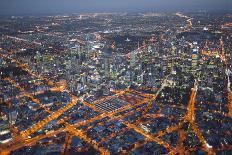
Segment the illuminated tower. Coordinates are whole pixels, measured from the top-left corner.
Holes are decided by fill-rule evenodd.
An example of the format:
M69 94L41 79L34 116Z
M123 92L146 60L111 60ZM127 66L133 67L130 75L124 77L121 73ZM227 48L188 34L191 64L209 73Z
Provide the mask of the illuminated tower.
M18 112L12 109L13 110L10 110L9 114L8 112L8 117L9 123L13 125L14 124L15 124L18 114Z
M222 37L221 37L220 41L221 49L221 59L224 61L226 61L225 55L225 51L224 44Z
M112 49L108 48L103 48L102 51L103 60L104 62L103 61L104 65L104 70L105 76L106 78L110 78L111 73L110 70L110 64L112 57Z
M73 49L71 52L71 58L70 59L71 63L70 66L71 64L70 68L73 70L71 71L75 71L75 73L79 73L80 64L79 47L80 49L79 45L78 47Z
M131 52L130 61L130 66L133 67L136 65L136 59L137 55L136 57L136 51L135 50Z
M192 73L195 73L197 69L199 57L199 48L197 42L193 42L192 57Z
M87 83L87 77L86 73L83 73L79 76L81 76L81 82L84 87Z
M108 79L110 76L110 65L109 58L107 57L105 58L104 59L104 65L105 75Z

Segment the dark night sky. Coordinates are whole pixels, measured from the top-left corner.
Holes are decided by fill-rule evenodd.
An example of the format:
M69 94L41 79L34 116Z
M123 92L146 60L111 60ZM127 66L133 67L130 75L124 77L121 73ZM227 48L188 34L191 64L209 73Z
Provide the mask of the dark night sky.
M201 10L212 11L232 10L232 0L0 0L0 15L19 15L42 14L69 13L92 12L105 12L128 11L152 11L156 12L163 11L197 11Z

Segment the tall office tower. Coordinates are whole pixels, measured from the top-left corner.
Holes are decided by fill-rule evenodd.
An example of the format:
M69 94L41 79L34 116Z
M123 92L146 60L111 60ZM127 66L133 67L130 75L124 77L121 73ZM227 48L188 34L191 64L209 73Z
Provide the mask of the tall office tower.
M198 67L199 53L199 48L197 42L193 42L192 57L192 73L196 73L197 67Z
M87 34L85 39L86 41L86 51L89 52L91 48L90 40L90 36L91 35Z
M102 53L104 64L104 70L105 76L106 78L110 78L110 73L111 75L110 70L110 64L112 57L112 50L109 48L104 48L102 49Z
M220 39L221 53L222 57L225 58L225 52L224 43L222 37Z
M125 80L129 86L132 84L132 72L133 71L129 70L127 72L126 70Z
M142 72L142 74L140 76L140 83L143 84L144 83L145 73L146 72Z
M81 82L84 87L87 83L87 75L88 74L84 73L80 75L81 77Z
M78 48L80 47L73 49L71 52L71 67L72 71L75 71L75 73L79 73L80 67L80 61L78 51L79 53L79 49Z
M131 52L130 61L130 67L135 67L136 63L137 55L136 54L136 50L135 50Z
M18 112L17 111L11 110L10 110L8 114L8 119L10 124L15 124L16 118L17 120Z
M105 77L109 78L110 76L110 61L108 57L105 57L104 60L104 65Z
M83 47L85 46L79 46L77 49L77 57L79 60L80 66L85 60L86 62L86 56L87 46Z
M35 69L39 72L45 71L44 70L45 67L43 61L41 61L42 57L41 53L38 51L37 51L34 57L34 59L36 63L36 68Z
M155 82L155 68L152 66L151 66L148 71L148 84L149 86L153 86L153 85Z

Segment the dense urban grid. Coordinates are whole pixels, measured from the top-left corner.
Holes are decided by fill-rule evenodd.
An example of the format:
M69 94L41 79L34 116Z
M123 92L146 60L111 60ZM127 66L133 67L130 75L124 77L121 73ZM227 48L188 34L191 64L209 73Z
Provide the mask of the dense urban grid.
M226 13L209 13L205 12L187 13L176 12L178 13L99 13L38 17L31 16L25 17L1 17L0 24L0 154L97 154L131 154L135 155L146 154L221 154L226 155L232 153L232 94L231 90L232 74L232 14Z

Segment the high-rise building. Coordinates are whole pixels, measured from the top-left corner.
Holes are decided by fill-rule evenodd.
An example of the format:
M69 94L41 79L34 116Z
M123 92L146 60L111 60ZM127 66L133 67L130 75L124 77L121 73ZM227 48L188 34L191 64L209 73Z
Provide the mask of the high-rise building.
M110 71L110 65L112 58L112 49L108 48L103 48L102 51L103 60L104 66L104 70L105 76L106 78L110 78L111 72L110 73L111 69Z
M199 48L197 42L193 42L192 57L192 72L195 73L197 69L198 65L199 55Z
M104 67L105 75L107 78L110 77L110 61L108 57L105 57L104 60Z
M86 73L84 73L80 75L81 77L81 81L83 86L85 86L87 83L87 77Z
M78 48L72 50L71 53L71 66L70 66L73 71L75 70L75 73L79 73L79 70L80 66L79 68L80 64L79 53L78 54L79 50L79 46Z
M136 51L135 50L131 52L130 61L130 66L133 67L136 65L136 60L137 54L136 56Z
M10 124L15 124L16 118L17 120L17 115L18 115L17 111L11 110L13 111L9 111L8 115L8 119Z

